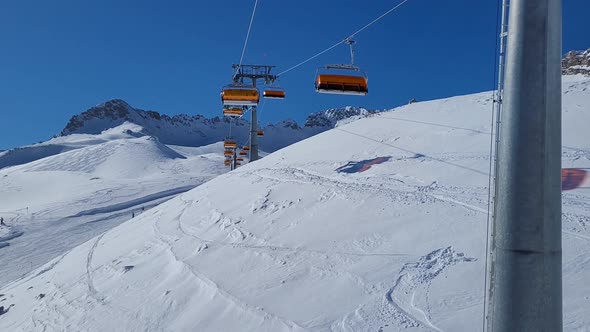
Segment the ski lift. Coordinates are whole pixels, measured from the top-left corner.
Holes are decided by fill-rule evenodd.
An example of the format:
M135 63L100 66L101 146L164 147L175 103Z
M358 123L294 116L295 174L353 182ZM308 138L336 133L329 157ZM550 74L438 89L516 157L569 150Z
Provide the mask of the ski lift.
M236 161L244 161L244 158L238 157L237 159L236 157Z
M366 73L360 71L360 67L354 66L354 53L353 44L355 43L352 39L348 38L344 41L350 46L351 64L347 64L327 65L319 69L316 76L315 85L316 92L331 94L358 95L366 95L368 92L368 79Z
M285 97L285 90L277 86L268 86L263 92L263 97L269 99L284 99Z
M235 166L238 167L236 166L241 166L241 163L239 162L235 162Z
M224 148L228 149L233 149L237 148L237 142L234 140L230 138L228 138L224 140Z
M230 150L226 150L225 152L224 150L224 156L230 156L230 157L234 155L234 152Z
M243 150L248 151L250 150L250 146L243 146Z
M244 151L240 151L239 154L239 155L244 156L248 155L246 154L248 153Z
M226 166L230 166L231 165L231 161L229 159L225 159L227 160L224 160L224 165Z
M257 136L264 136L264 134L263 130L258 130L257 132Z
M223 110L223 114L224 116L233 117L239 117L243 115L243 110L242 108L234 107L232 108L224 108Z
M258 104L259 100L259 91L254 87L235 83L227 86L222 89L221 94L221 98L223 105L232 106L254 106Z

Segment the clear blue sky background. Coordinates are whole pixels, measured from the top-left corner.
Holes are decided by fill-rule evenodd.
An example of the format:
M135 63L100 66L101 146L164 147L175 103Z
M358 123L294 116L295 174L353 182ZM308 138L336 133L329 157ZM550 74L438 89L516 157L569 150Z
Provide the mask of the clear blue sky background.
M137 108L157 111L171 115L181 113L213 116L221 114L219 91L231 78L231 63L238 63L254 0L221 0L213 1L191 0L111 0L91 1L69 0L0 1L0 150L45 140L61 131L70 117L109 99L122 98ZM393 108L411 99L426 100L492 89L495 55L496 0L411 0L403 6L357 36L356 62L370 75L370 93L367 97L315 94L313 84L316 68L324 64L348 62L348 48L342 45L284 76L280 81L287 92L287 100L267 102L261 115L262 124L290 118L302 123L308 114L328 108L352 105L375 109ZM274 64L281 71L336 43L394 6L399 0L260 0L244 62ZM590 48L590 38L587 32L590 0L564 0L564 50Z

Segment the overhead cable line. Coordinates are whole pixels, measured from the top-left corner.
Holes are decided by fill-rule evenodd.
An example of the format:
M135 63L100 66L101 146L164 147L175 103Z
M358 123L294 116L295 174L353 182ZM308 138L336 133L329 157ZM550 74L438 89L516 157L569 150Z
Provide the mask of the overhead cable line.
M369 23L340 41L324 50L295 65L276 75L280 76L290 71L293 70L310 61L327 52L341 44L346 42L356 35L383 18L400 7L404 4L410 0L404 0L398 4L381 15Z
M240 58L239 65L236 70L234 74L234 76L238 73L239 69L242 65L245 52L248 43L249 37L253 23L254 17L256 12L258 0L255 0L255 2L247 32L243 47Z

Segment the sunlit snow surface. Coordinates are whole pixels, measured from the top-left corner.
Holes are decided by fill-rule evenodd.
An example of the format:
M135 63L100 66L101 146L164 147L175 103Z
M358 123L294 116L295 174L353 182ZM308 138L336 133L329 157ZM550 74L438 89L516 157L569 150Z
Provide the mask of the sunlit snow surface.
M0 290L0 305L11 309L0 317L0 330L13 331L408 331L475 331L481 329L484 291L485 247L491 93L484 93L414 104L344 125L291 146L227 174L222 175L88 241ZM564 322L566 331L584 331L590 324L590 186L587 182L580 187L563 193L563 226ZM578 76L564 78L563 167L589 169L590 165L590 80ZM372 160L384 156L392 157L362 172L340 173L335 170L351 162ZM56 203L47 202L48 209Z
M12 154L21 158L38 157L38 153L44 154L59 147L64 152L21 165L0 169L0 213L8 227L0 227L0 284L4 284L29 272L68 250L141 213L226 171L222 164L222 144L199 148L171 147L162 144L153 138L139 133L142 128L133 124L127 123L97 135L84 135L78 134L56 138L48 142L36 145L34 150L28 149Z

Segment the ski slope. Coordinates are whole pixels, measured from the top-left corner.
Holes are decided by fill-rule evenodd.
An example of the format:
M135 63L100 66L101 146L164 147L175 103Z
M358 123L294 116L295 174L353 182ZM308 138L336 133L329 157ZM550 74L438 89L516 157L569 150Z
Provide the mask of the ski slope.
M0 317L0 331L432 331L475 331L481 329L483 309L491 92L412 104L346 124L290 146L208 182L91 239L1 289L0 305L9 311ZM590 182L563 194L564 327L566 331L586 331L590 325L590 229ZM590 122L590 79L579 76L564 77L563 167L590 169L590 134L586 128Z
M153 137L142 135L142 127L130 123L126 123L97 135L77 134L56 138L47 143L35 145L34 158L45 148L52 152L59 146L60 153L16 166L0 169L0 216L4 217L7 227L0 227L0 265L5 267L0 272L0 284L16 279L91 238L141 213L226 171L223 166L222 147L220 143L198 148L166 146ZM27 160L29 149L22 149L16 156Z

